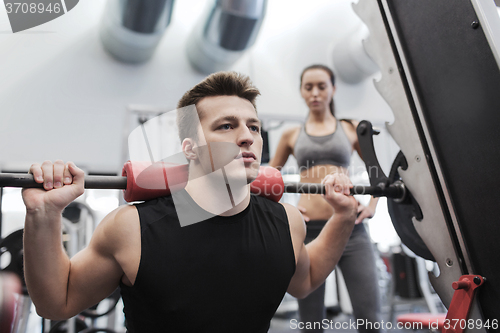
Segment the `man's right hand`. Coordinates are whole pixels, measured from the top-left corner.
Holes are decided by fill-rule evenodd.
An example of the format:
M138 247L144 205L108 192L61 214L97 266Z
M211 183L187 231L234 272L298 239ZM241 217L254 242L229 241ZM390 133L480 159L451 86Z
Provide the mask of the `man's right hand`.
M350 190L353 186L347 175L339 173L334 173L326 176L322 181L325 186L325 193L323 197L333 208L336 214L342 214L350 217L352 216L354 222L357 212L357 202L355 198L350 195Z
M23 199L27 209L27 213L56 214L60 214L64 208L78 197L84 192L84 172L80 169L72 162L65 163L59 160L53 163L50 161L46 161L41 164L33 164L30 168L29 173L33 174L35 182L44 184L44 189L32 188L25 188L22 192Z

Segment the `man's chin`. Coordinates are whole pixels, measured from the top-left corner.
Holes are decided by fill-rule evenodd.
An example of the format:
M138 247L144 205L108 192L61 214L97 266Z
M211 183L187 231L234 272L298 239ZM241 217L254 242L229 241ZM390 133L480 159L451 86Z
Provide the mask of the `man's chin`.
M260 163L256 162L254 163L253 163L248 167L246 169L247 180L247 184L249 184L254 181L257 177L259 173L260 167Z
M226 178L226 182L232 183L233 182L246 185L254 181L258 177L260 167L260 163L254 162L255 163L247 164L233 165L229 165L225 168Z
M258 177L247 177L247 185L253 182Z

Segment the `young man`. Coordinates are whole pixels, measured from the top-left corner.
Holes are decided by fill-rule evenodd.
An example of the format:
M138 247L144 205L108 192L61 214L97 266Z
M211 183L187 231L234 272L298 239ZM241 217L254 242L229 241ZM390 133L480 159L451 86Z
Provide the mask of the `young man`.
M262 140L255 105L255 98L259 93L246 77L230 72L214 73L186 93L179 103L179 109L194 103L197 111L194 116L178 110L178 122L183 151L189 162L189 179L185 189L174 194L136 205L123 206L110 213L96 228L89 246L69 260L61 244L61 215L63 208L83 193L84 173L72 163L59 161L32 165L30 170L37 182L44 183L44 189L24 189L23 196L27 210L24 240L25 276L30 295L40 316L52 319L68 318L97 303L121 286L128 332L267 332L272 318L286 291L297 297L304 297L323 282L336 265L354 225L357 205L355 199L349 195L350 181L344 174L328 175L324 180L327 192L324 197L333 207L335 211L318 238L305 247L305 224L299 211L293 206L273 202L263 197L250 194L249 183L256 178L262 150ZM200 212L203 218L184 226L180 223L179 214L192 211ZM220 200L229 196L231 204L227 207L220 206ZM227 145L237 149L219 149Z

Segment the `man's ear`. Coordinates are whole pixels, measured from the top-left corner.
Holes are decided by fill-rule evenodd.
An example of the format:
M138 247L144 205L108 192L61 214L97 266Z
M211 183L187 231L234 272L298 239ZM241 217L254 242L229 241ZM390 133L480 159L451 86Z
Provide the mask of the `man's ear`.
M182 143L182 150L185 156L188 160L196 160L198 157L195 150L196 146L196 145L193 139L189 138L185 138Z

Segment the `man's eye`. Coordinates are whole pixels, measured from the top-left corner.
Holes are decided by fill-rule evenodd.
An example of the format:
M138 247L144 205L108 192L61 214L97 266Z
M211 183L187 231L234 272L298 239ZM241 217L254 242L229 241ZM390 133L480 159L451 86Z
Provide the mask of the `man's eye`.
M256 132L260 132L260 127L258 126L250 126L250 128L251 130Z
M219 125L219 129L227 130L231 128L231 125L229 124L224 124L220 126Z

